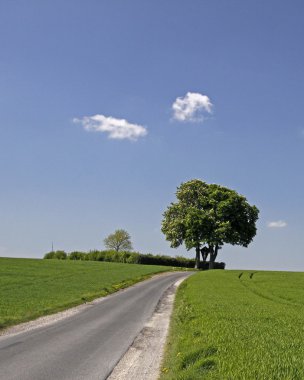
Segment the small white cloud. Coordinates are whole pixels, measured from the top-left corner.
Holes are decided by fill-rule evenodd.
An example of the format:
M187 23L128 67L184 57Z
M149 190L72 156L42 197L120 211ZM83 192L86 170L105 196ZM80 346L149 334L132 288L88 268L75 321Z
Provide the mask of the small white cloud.
M90 131L97 132L101 132L108 133L108 137L111 139L127 139L135 141L139 138L147 135L147 129L141 125L129 123L126 119L119 119L109 116L109 117L99 114L92 116L85 116L80 119L74 117L73 122L82 124L85 130Z
M200 121L204 121L205 117L204 118L205 114L211 114L212 112L213 105L210 100L208 96L198 93L193 93L189 92L183 97L178 97L175 101L172 106L173 114L173 118L179 121L190 121L195 122Z
M268 222L267 226L270 228L282 228L287 226L287 223L285 221L280 220L276 221Z

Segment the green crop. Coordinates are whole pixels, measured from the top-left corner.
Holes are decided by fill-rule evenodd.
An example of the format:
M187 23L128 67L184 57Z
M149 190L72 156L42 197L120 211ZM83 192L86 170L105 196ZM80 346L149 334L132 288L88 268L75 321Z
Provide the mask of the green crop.
M177 293L165 358L162 367L161 380L189 380L206 379L229 380L304 380L304 273L249 271L208 271L191 276L180 287Z
M143 279L154 273L167 271L172 268L159 266L96 262L55 260L16 259L10 258L0 258L0 329L16 323L30 320L37 317L65 309L108 294L130 285Z

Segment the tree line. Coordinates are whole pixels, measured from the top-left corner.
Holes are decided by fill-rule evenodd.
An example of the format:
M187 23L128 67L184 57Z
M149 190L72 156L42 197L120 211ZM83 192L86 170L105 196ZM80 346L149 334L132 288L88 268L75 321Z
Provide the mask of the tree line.
M259 211L257 207L248 203L246 198L235 191L217 184L208 184L198 179L194 179L181 184L176 191L176 202L172 202L164 213L161 229L172 248L176 248L184 244L187 250L195 249L195 260L190 260L180 256L176 257L150 254L146 255L130 251L133 249L130 235L126 230L120 229L109 235L104 240L104 244L108 251L74 252L67 254L63 251L50 252L43 257L47 259L53 258L62 259L107 261L148 264L167 265L182 267L210 269L223 268L225 264L215 262L219 251L225 243L246 247L251 243L257 231L256 227Z
M144 254L137 252L128 251L98 250L94 250L87 252L75 251L68 253L62 250L48 252L44 255L44 259L72 260L76 261L80 260L89 261L98 261L113 262L134 264L155 265L160 265L184 268L195 268L195 260L186 258L181 256L171 257L173 256L162 255ZM224 269L225 265L224 263L217 263L217 269ZM207 269L207 266L201 263L201 269Z

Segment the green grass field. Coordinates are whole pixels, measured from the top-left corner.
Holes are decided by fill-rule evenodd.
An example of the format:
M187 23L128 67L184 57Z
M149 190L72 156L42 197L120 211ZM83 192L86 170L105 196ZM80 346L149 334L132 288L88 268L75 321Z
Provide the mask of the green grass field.
M234 380L304 380L304 273L278 272L244 272L240 271L217 271L203 272L193 275L180 286L177 294L165 359L162 366L161 380L194 380L203 379Z
M154 273L168 271L170 267L147 265L124 264L116 263L50 260L0 258L0 329L17 323L27 321L43 315L62 310L89 300L112 293L119 289L130 285L141 280Z

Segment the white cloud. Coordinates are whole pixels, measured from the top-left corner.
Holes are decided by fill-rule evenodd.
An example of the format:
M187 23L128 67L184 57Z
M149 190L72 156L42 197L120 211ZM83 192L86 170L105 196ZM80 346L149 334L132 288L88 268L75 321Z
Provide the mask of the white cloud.
M208 96L198 93L193 93L189 92L183 97L178 97L175 101L172 106L173 114L173 118L179 121L204 121L204 114L211 114L212 112L213 105L210 100Z
M276 221L268 222L267 226L270 228L282 228L287 226L287 223L285 221L280 220Z
M85 130L89 131L98 132L103 132L108 133L108 137L111 139L127 139L135 141L139 138L147 135L147 129L141 125L129 123L126 119L119 119L109 116L109 117L99 114L92 116L85 116L80 119L74 117L73 122L82 124Z

